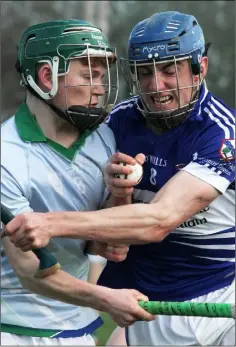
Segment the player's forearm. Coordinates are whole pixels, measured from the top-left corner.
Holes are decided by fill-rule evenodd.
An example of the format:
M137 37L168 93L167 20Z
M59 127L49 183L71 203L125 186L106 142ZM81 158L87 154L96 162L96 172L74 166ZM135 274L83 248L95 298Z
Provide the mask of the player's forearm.
M118 206L126 205L131 204L132 200L132 197L130 196L123 198L118 198L112 195L110 195L110 196L105 203L103 207L104 209L113 207ZM98 255L97 249L97 245L96 241L87 241L87 244L84 251L87 254L94 255Z
M53 213L49 213L48 216L51 225L54 225L51 234L52 237L68 237L107 242L126 243L132 244L143 242L143 235L146 230L148 231L153 228L159 228L162 221L165 217L165 214L160 212L157 219L156 207L154 205L138 204L133 204L128 207L126 206L114 207L103 210L91 212L73 212ZM54 226L58 224L58 228Z
M82 306L91 307L98 310L103 311L108 311L109 304L107 298L109 297L109 293L110 289L105 287L96 286L85 281L79 280L73 277L67 273L59 269L57 272L49 276L43 278L21 277L21 282L24 287L30 291L34 293L67 303L72 304L78 306Z
M59 270L55 273L49 276L42 278L35 278L34 274L38 271L39 261L32 251L26 253L17 248L10 242L8 238L3 239L3 245L7 255L8 260L11 264L23 287L31 292L68 303L80 306L88 306L103 311L107 311L109 305L108 301L109 297L110 289L105 287L97 286L92 285L84 281L79 280L67 273L61 270Z

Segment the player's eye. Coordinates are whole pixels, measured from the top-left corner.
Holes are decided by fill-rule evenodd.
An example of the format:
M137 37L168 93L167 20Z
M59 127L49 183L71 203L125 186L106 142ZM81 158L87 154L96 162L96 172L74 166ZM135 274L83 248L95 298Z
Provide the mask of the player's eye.
M84 75L83 78L86 79L90 80L90 75Z
M175 66L172 66L165 68L162 70L163 74L167 75L168 76L172 76L176 75L176 70Z
M139 77L146 76L150 76L154 73L153 72L151 69L145 68L139 68L138 71L138 75Z

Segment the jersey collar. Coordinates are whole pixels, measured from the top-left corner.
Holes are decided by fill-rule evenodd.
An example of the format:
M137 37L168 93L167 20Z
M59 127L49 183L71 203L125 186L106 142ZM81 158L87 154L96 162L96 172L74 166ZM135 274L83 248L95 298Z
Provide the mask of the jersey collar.
M67 148L56 142L46 137L43 133L37 121L33 115L30 111L26 103L20 104L20 106L15 115L15 122L18 133L21 139L25 142L29 142L33 143L38 142L42 142L46 143L57 152L65 157L70 160L74 158L76 151L84 145L86 138L90 135L93 130L86 130L84 134L68 148Z
M19 135L23 141L28 142L47 142L47 138L44 135L34 116L31 113L26 103L22 103L24 104L21 104L15 115L15 122Z

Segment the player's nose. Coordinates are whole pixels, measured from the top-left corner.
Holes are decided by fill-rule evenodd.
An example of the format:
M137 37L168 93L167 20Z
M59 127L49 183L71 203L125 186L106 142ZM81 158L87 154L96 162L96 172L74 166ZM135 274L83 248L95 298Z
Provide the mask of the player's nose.
M165 78L161 72L157 71L153 74L151 79L150 81L149 88L152 92L165 90Z

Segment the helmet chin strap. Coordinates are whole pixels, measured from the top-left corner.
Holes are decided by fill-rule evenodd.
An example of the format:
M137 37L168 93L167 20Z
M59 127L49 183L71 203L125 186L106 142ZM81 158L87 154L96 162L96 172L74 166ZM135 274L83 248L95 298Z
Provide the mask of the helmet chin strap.
M86 130L94 131L100 124L104 122L104 121L108 115L108 112L102 108L97 108L93 107L89 108L79 105L75 105L71 106L65 111L63 111L54 105L49 103L43 98L30 86L26 84L26 88L37 98L42 101L54 111L57 115L76 127L79 131L81 136Z
M78 105L74 105L69 107L66 112L64 112L58 108L53 105L49 105L56 113L59 116L73 125L78 129L80 134L84 133L87 130L94 131L100 124L104 122L104 121L108 115L108 113L102 108L96 108L94 107L88 108L84 106Z
M142 109L138 106L139 109L143 115L147 123L152 129L156 129L158 133L170 129L174 128L181 124L186 118L189 113L193 110L198 99L198 96L200 92L200 88L199 87L195 94L190 103L177 109L173 111L166 111L153 113L150 117L150 113L144 101L141 98L141 101L143 105L143 109Z
M58 88L58 73L59 63L59 59L57 56L53 57L53 60L52 65L50 61L44 61L47 63L51 66L52 74L52 89L48 92L43 92L41 88L37 85L32 76L30 75L27 76L27 83L41 98L45 100L49 100L53 97L54 97L57 92ZM22 73L22 79L24 75Z
M159 113L153 114L153 117L149 117L151 116L144 113L146 112L142 110L142 113L145 118L146 122L150 124L153 127L163 131L174 128L181 124L186 118L188 114L194 107L194 102L192 102L190 107L190 105L189 104L181 108L181 112L180 114L180 109L168 113L168 112L165 113L165 117L164 115Z

